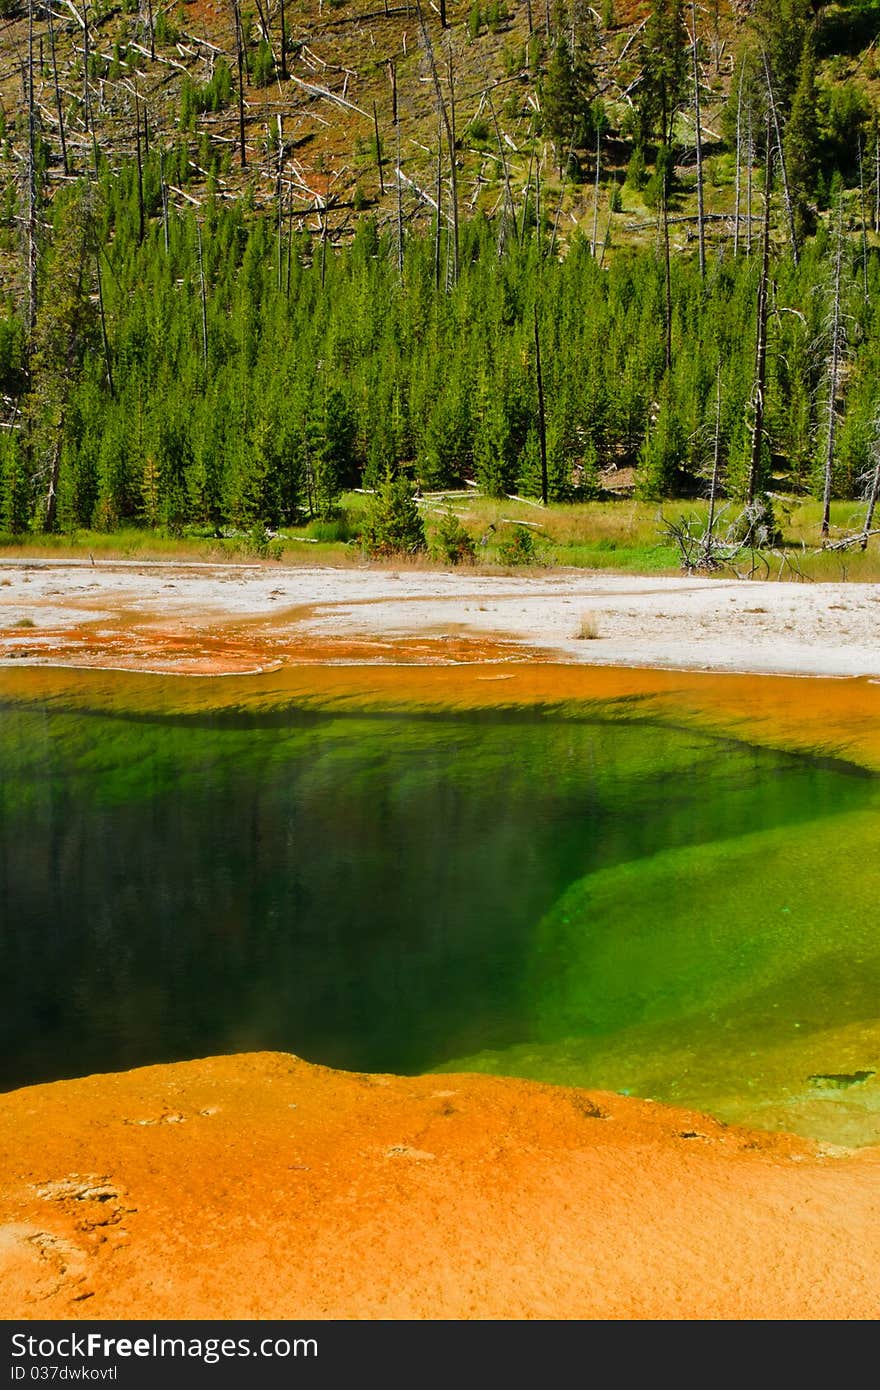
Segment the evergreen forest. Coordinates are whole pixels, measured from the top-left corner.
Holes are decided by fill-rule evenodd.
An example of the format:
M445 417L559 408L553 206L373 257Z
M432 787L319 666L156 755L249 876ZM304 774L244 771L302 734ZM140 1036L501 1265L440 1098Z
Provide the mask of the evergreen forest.
M341 6L230 8L222 43L193 46L199 4L112 10L1 0L0 145L0 529L9 535L140 526L218 535L334 519L346 490L475 488L487 496L572 501L602 498L610 475L625 476L637 499L717 497L748 504L782 494L822 499L826 535L831 498L876 497L880 451L880 139L873 53L880 6L759 0L748 10L656 0L620 15L567 0L548 5L380 9L381 55L366 44L371 17ZM321 40L342 64L301 67ZM321 137L302 132L305 119L324 121Z

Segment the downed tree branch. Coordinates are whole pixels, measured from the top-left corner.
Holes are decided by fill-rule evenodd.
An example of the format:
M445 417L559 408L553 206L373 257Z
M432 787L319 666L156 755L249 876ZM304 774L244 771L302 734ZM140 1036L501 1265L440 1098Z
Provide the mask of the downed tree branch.
M309 83L291 73L290 80L298 86L313 96L328 99L344 108L351 110L366 118L371 114L351 102L346 98L339 96L328 89L315 84Z
M735 213L704 213L702 221L731 222L735 220ZM667 217L668 225L694 223L698 221L698 215L679 215ZM656 218L648 221L625 224L628 231L648 230L656 228ZM753 215L750 219L747 214L740 214L739 222L759 222L763 219L758 215Z
M543 503L534 499L530 499L514 494L504 494L508 500L512 500L531 506L541 509L543 509Z
M862 530L848 535L836 541L827 543L822 548L824 552L844 551L859 545L863 549L869 539L880 534L880 528L867 531Z

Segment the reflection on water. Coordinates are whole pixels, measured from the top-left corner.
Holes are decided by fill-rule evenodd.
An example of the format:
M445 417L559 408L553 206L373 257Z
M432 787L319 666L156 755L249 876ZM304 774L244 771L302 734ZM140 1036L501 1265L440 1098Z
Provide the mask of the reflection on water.
M584 707L579 717L543 714L540 709L428 714L298 711L88 712L50 703L8 704L0 712L0 1082L4 1087L217 1052L271 1047L353 1070L410 1072L459 1065L635 1091L761 1121L760 1105L777 1104L781 1067L788 1079L788 1120L796 1078L871 1070L880 952L872 939L878 889L876 781L856 770ZM861 1124L872 1092L870 1076L855 1083ZM827 1100L820 1084L803 1078L804 1105Z

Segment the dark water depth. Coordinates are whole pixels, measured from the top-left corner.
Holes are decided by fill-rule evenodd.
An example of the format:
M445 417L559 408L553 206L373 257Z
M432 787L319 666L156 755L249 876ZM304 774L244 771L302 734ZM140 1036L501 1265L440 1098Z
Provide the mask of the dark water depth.
M777 1002L800 971L846 979L846 1008L858 1012L880 980L876 953L867 938L871 884L846 882L877 844L876 783L856 770L587 709L580 718L547 717L539 711L431 716L228 712L187 717L114 716L11 704L0 709L0 1086L5 1087L228 1051L281 1048L322 1063L356 1070L416 1072L467 1059L469 1065L557 1077L560 1054L579 1038L578 1080L589 1082L589 1040L616 1038L628 1029L698 1019L720 1006L775 990ZM836 839L844 847L836 882L809 886L816 848ZM829 999L820 1026L836 1021L842 1002Z

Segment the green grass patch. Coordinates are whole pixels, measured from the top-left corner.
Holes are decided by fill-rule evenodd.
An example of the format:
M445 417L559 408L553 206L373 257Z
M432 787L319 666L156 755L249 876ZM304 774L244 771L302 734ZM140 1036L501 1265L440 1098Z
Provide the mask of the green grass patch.
M536 568L566 567L636 574L682 573L678 551L665 534L665 521L685 517L705 525L708 507L705 501L640 502L629 498L543 506L529 501L466 495L420 499L420 510L430 535L442 516L452 512L473 542L476 566L509 568L507 552L511 535L524 534L533 538L529 564ZM343 565L364 563L361 536L370 496L355 492L345 494L334 518L315 519L268 534L264 545L257 545L251 531L217 535L208 528L190 528L178 535L135 526L107 534L87 530L55 534L0 535L0 555L22 559L66 556L99 560L126 559ZM780 497L773 500L783 537L783 547L767 555L742 553L735 568L720 572L772 579L835 582L880 582L880 545L874 537L866 550L835 551L821 548L821 503L810 499ZM831 509L831 541L858 530L864 509L850 501L837 501ZM422 568L447 568L436 549L434 555L399 561ZM733 503L722 512L720 526L725 528L737 513Z

